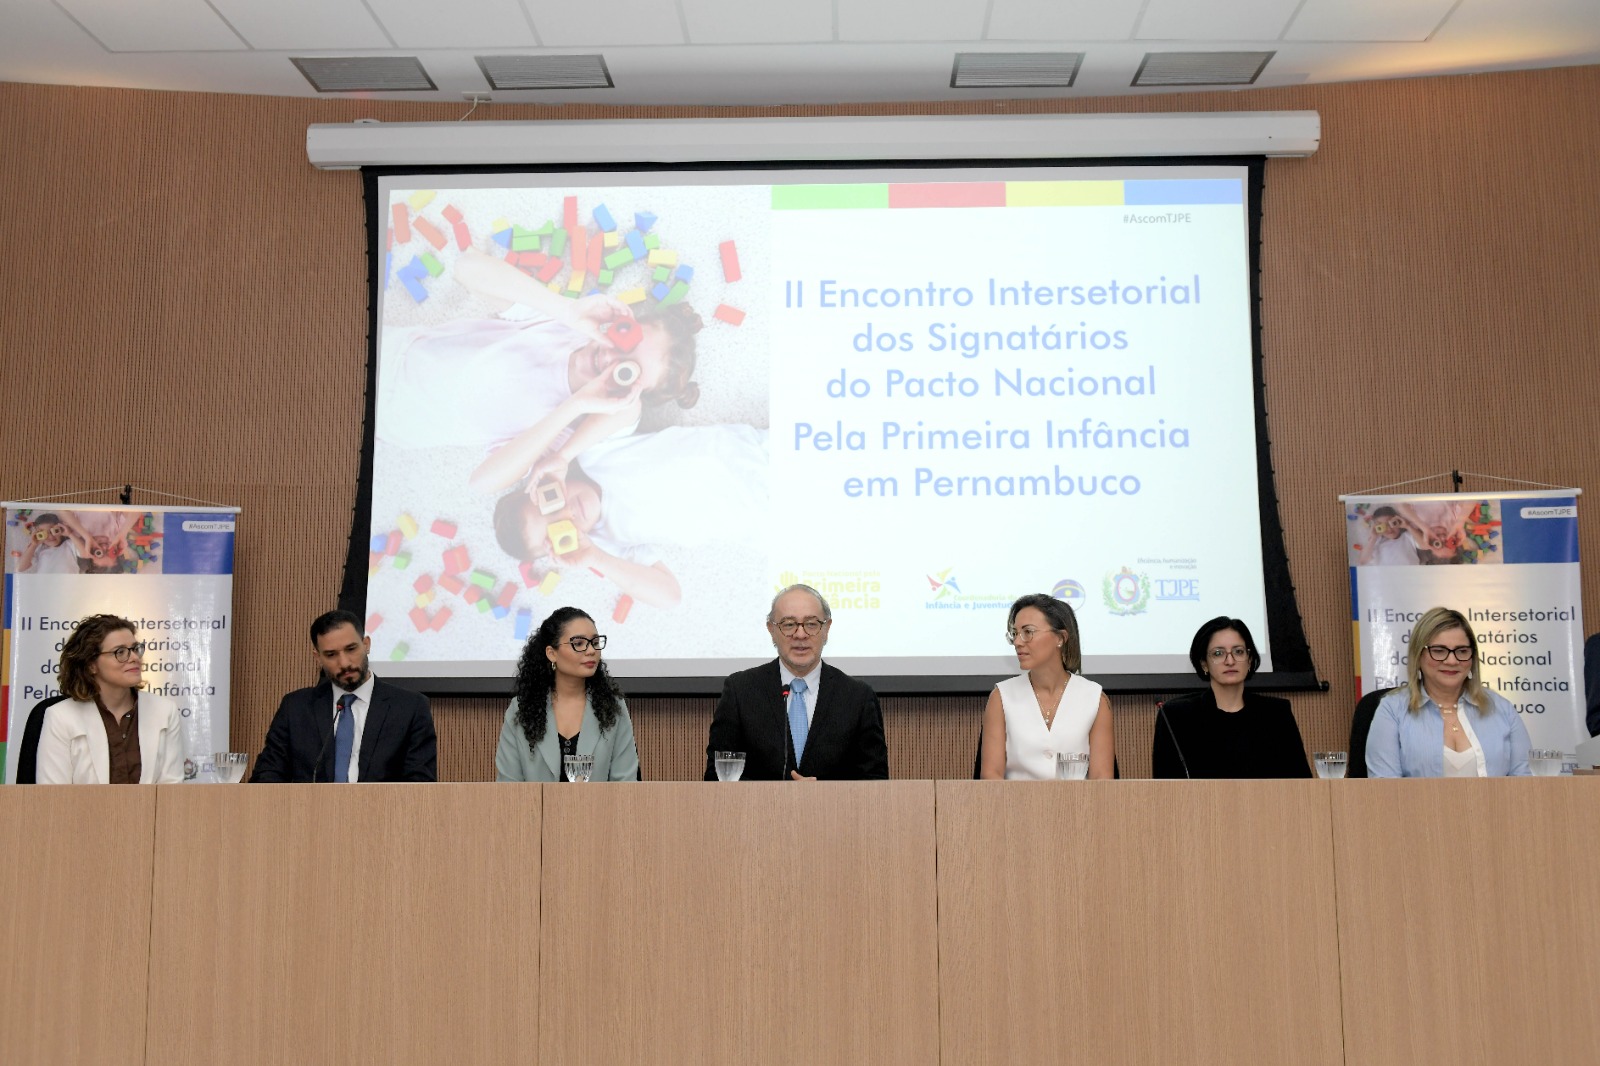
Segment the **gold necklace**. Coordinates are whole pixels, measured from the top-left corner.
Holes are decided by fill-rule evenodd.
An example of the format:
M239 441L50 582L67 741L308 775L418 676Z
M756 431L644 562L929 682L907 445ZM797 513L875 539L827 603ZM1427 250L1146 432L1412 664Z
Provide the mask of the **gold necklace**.
M1456 716L1455 722L1451 725L1452 732L1457 733L1462 732L1459 722L1459 716L1457 712L1458 704L1444 705L1440 704L1441 715L1447 713Z
M1060 692L1052 692L1053 700L1050 710L1045 711L1041 705L1041 714L1045 723L1047 730L1053 726L1053 721L1059 709L1060 702L1064 695L1064 691L1067 682L1063 680ZM1035 694L1037 702L1038 694L1036 689Z

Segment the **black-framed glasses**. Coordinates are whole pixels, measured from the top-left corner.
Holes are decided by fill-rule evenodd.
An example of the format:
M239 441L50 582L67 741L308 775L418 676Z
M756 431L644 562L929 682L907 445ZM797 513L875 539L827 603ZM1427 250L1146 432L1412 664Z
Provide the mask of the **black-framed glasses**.
M792 637L799 630L803 630L807 636L816 636L827 625L827 621L814 618L809 618L804 621L787 618L772 624L786 637Z
M147 644L143 642L138 642L130 645L124 645L102 651L99 655L111 655L117 663L126 663L131 657L138 656L141 660L147 648Z
M604 650L608 638L604 635L597 635L592 638L584 636L575 636L564 642L570 646L574 652L581 654L592 649L596 651Z
M1472 648L1468 646L1451 647L1440 645L1428 645L1425 649L1428 654L1434 661L1442 663L1453 657L1457 662L1469 662L1472 657Z
M1208 654L1210 659L1220 662L1228 658L1239 660L1247 660L1249 656L1249 649L1241 646L1230 648L1214 648L1209 650Z
M1013 646L1030 643L1040 632L1059 632L1056 630L1033 626L1024 626L1018 629L1007 629L1004 639L1007 644Z

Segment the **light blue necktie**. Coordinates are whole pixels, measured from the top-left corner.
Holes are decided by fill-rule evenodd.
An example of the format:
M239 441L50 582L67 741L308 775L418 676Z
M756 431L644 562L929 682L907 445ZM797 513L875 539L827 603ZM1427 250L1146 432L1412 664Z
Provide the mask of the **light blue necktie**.
M356 698L354 694L346 693L340 697L338 703L340 714L335 730L333 782L347 783L349 779L349 765L353 744L354 730L353 705Z
M797 767L802 758L809 731L804 695L807 690L807 682L802 678L797 678L792 682L788 711L789 724L796 760Z

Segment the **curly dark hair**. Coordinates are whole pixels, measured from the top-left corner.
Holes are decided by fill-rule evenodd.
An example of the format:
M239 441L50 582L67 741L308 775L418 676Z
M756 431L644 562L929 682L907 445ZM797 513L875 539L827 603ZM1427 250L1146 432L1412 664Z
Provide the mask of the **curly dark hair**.
M517 719L522 727L531 752L542 740L548 727L550 698L555 682L553 666L545 654L546 649L555 647L564 628L575 619L594 620L584 610L568 606L553 611L529 638L519 660L514 692L517 702ZM610 677L602 659L593 675L586 682L586 693L603 735L613 727L619 715L618 700L620 691Z
M137 638L137 626L126 618L109 614L95 614L82 619L64 643L57 671L58 681L62 690L70 699L87 702L94 699L99 689L91 667L101 653L101 646L106 636L119 631L128 631Z

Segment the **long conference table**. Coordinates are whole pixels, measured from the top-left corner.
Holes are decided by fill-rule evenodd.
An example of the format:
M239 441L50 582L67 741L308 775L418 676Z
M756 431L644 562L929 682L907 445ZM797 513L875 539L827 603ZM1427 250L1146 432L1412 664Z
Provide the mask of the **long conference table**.
M1593 1063L1600 1059L1600 778L1474 782L929 782L766 784L21 787L0 789L0 1060L25 1064L776 1063L1412 1064Z

